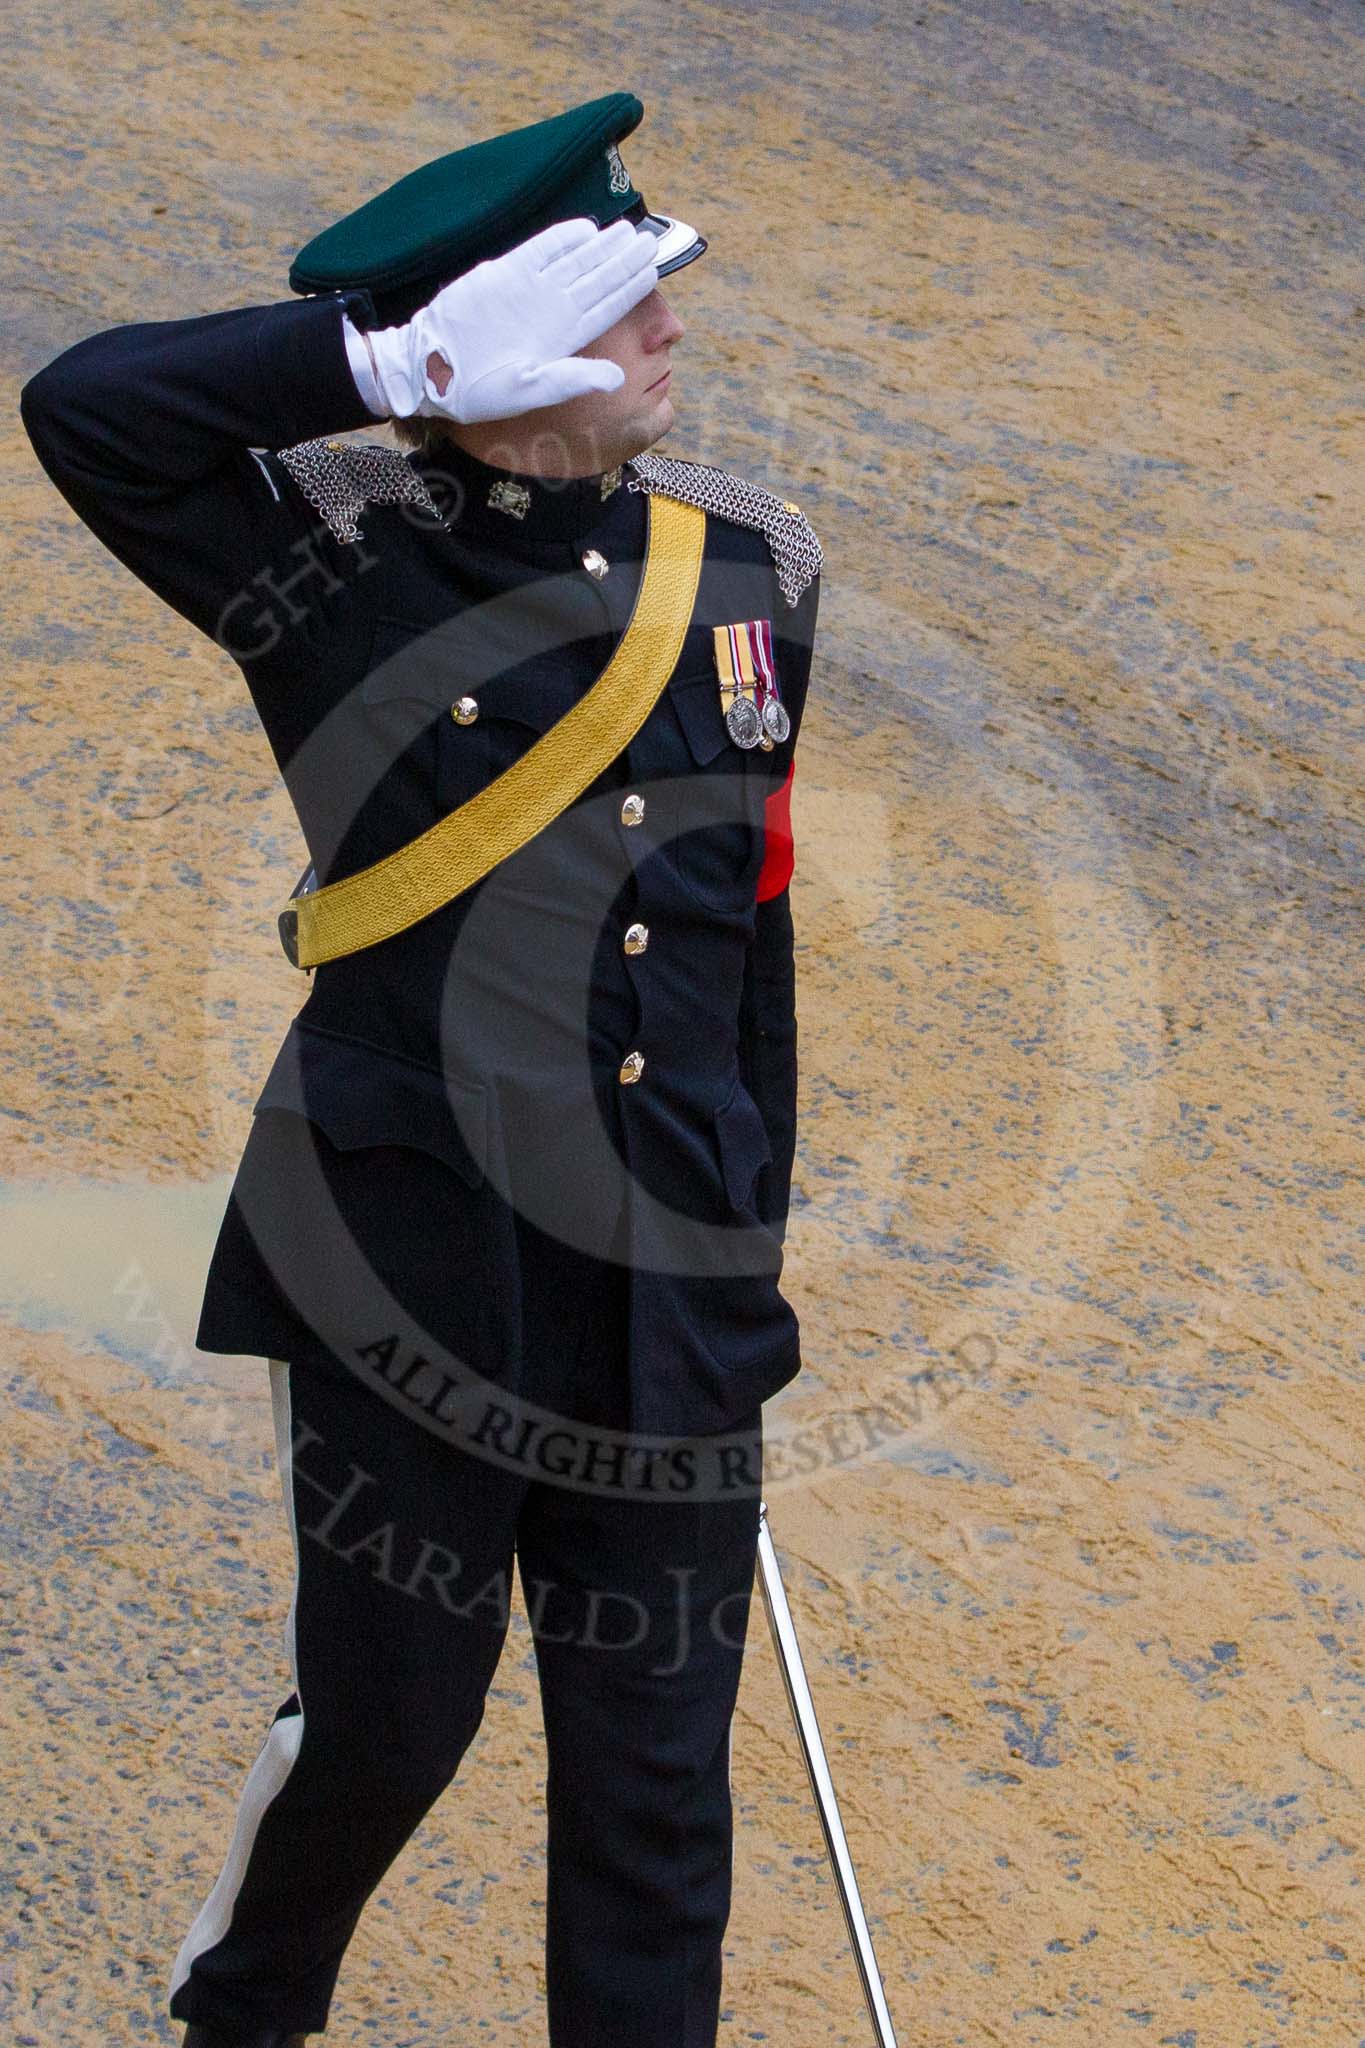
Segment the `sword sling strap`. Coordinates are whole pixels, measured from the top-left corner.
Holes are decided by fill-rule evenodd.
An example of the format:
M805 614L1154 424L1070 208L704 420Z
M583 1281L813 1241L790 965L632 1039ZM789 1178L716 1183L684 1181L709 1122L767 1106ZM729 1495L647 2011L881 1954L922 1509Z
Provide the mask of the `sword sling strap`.
M379 943L424 919L467 890L547 826L600 775L639 732L676 666L695 602L705 548L706 512L659 494L649 497L648 533L642 578L628 626L608 664L586 694L520 757L489 784L411 841L372 865L293 900L279 918L281 942L293 964L306 969Z

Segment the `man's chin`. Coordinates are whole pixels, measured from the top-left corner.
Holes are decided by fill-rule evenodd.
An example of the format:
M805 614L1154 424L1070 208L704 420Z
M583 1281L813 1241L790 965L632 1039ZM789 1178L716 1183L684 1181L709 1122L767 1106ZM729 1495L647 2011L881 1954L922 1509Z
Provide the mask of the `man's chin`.
M665 392L632 424L631 433L623 438L617 462L622 462L644 452L671 431L675 421L674 407L670 396Z

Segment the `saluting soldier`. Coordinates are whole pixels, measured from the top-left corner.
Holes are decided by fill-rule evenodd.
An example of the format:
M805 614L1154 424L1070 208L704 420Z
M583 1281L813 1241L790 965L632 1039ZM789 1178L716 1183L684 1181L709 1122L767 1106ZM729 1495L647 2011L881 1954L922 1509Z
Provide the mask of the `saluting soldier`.
M620 154L644 108L619 92L427 163L322 232L293 261L289 301L112 329L74 345L23 388L22 417L43 466L77 514L126 566L238 662L300 821L311 864L280 915L280 938L308 991L264 1084L209 1268L198 1345L268 1360L277 1450L297 1570L286 1633L291 1682L239 1797L231 1843L171 1966L170 2005L188 2048L292 2048L322 2028L360 1910L468 1750L506 1637L514 1561L531 1619L547 1741L546 2002L553 2048L704 2048L715 2041L731 1885L733 1717L756 1554L763 1403L800 1370L798 1318L779 1288L797 1115L790 796L818 605L820 546L797 506L711 466L647 452L673 425L671 353L685 329L657 284L707 247L691 226L647 206ZM337 438L387 419L399 443Z

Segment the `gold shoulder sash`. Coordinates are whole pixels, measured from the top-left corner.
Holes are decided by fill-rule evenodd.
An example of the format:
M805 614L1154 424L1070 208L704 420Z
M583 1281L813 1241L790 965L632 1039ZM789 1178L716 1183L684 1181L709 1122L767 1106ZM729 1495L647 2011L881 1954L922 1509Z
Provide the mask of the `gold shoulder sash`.
M603 772L642 727L677 663L694 606L705 548L706 513L660 494L650 497L644 570L629 624L610 661L586 694L505 771L427 830L378 862L292 901L279 918L281 942L294 965L305 969L374 945L426 918L469 888L548 825Z

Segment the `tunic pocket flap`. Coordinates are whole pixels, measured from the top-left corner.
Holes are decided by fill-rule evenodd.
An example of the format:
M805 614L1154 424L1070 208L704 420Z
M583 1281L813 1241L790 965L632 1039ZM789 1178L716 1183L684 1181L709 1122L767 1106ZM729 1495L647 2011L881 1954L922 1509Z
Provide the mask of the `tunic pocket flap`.
M758 1104L738 1079L731 1094L713 1113L720 1150L726 1192L732 1206L737 1209L744 1206L758 1172L763 1165L773 1159L771 1143Z
M471 699L475 708L469 726L488 718L513 720L539 732L547 729L574 704L582 691L571 662L562 658L525 661L513 645L500 645L489 630L476 637L459 631L459 620L432 625L387 614L377 619L372 633L369 668L361 684L361 697L368 704L407 698L448 713L463 699Z
M477 1187L485 1177L489 1148L487 1091L479 1081L441 1073L382 1049L295 1023L288 1033L254 1108L290 1110L318 1125L333 1145L342 1151L368 1146L406 1146L426 1151L451 1168L469 1187Z
M724 747L734 747L727 728L721 703L718 676L713 672L673 680L669 688L669 695L676 711L690 750L697 763L703 765L716 758Z
M371 639L369 665L361 685L361 698L368 703L411 697L437 708L446 708L462 693L455 675L452 640L448 629L425 626L423 622L382 615L375 623Z

